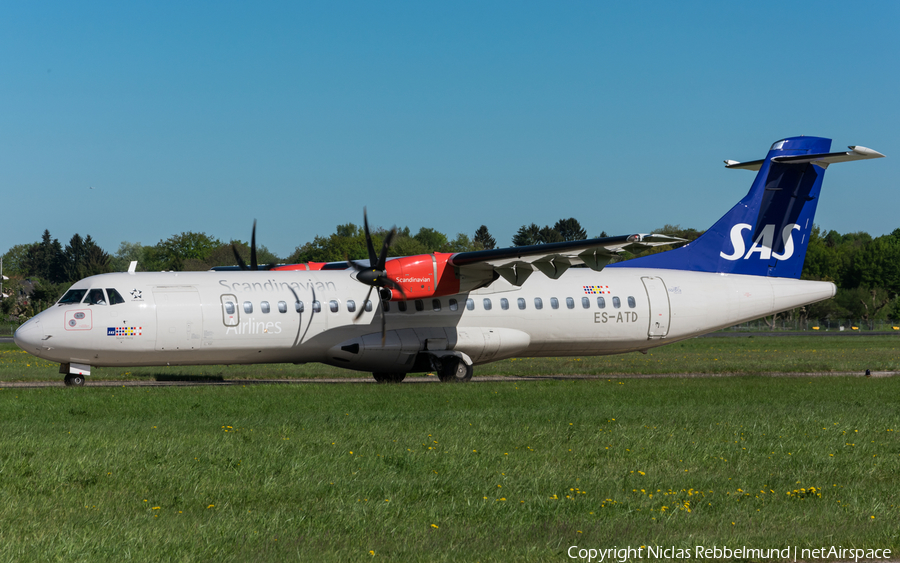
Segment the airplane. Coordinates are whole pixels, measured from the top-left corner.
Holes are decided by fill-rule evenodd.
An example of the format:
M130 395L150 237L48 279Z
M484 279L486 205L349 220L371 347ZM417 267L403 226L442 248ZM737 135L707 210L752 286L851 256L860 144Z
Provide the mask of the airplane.
M435 372L444 383L470 381L474 366L513 357L580 356L641 352L835 296L833 282L799 280L826 167L835 163L884 157L881 153L858 145L832 154L830 139L800 136L776 141L763 159L747 162L725 161L726 168L758 171L748 194L700 237L678 248L614 263L618 255L684 240L664 235L638 234L529 246L456 253L436 253L387 259L392 230L377 255L363 215L369 261L261 267L256 261L254 224L250 266L237 257L240 269L197 272L136 272L134 262L127 272L91 276L75 283L56 304L24 323L13 335L18 346L36 356L59 364L67 385L82 386L92 367L316 362L371 373L378 382L401 382L408 373Z

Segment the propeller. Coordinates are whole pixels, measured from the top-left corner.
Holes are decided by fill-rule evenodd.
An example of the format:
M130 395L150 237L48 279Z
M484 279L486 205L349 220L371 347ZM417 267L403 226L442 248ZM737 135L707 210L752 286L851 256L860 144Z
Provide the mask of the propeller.
M257 262L256 233L256 221L254 218L251 237L250 254L250 265L248 266L241 257L235 244L232 242L232 249L235 257L241 270L249 271L268 270L272 269L276 264L272 263L272 264L265 265L261 268Z
M365 302L369 301L373 289L377 288L382 289L397 290L405 299L405 292L399 284L389 278L385 269L388 250L397 231L395 227L390 230L385 237L380 255L376 255L368 224L366 211L364 207L364 231L369 258L369 265L365 266L349 259L347 261L357 272L356 279L370 287L362 306L353 321L358 321L365 312ZM384 346L386 334L386 320L382 306L381 322L382 326L382 346Z

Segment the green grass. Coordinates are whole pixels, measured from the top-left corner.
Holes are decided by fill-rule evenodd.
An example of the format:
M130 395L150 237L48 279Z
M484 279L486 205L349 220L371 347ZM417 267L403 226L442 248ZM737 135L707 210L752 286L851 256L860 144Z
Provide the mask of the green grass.
M900 549L897 524L900 513L900 378L820 377L747 377L505 382L470 385L290 385L170 388L1 389L0 401L0 560L7 561L375 561L564 561L569 545L602 548L628 545L785 547L856 546Z
M632 375L692 373L711 374L818 373L861 373L868 369L875 371L900 371L900 336L862 336L832 337L816 336L750 337L700 338L656 348L645 355L638 353L600 357L513 359L475 367L475 375L545 375L549 374ZM257 379L358 377L365 374L317 364L300 365L274 364L247 366L204 366L125 368L95 368L90 377L94 379L133 379L185 377L198 377L234 379ZM0 344L0 381L59 380L58 364L44 361L22 351L13 344Z

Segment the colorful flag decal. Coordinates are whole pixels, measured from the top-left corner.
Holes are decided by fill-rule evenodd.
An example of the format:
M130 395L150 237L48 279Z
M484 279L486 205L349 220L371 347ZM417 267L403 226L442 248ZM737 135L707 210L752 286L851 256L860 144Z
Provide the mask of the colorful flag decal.
M583 286L585 294L610 294L609 286L589 285L591 286Z
M131 337L136 336L142 336L142 327L108 327L107 331L107 335L110 336L124 337L129 336Z

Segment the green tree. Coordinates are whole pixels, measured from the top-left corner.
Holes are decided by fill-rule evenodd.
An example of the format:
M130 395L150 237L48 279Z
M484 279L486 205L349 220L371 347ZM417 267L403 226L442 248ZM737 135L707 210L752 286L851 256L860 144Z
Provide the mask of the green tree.
M444 251L448 243L446 235L430 228L422 227L414 238L417 241L425 248L427 253Z
M25 301L25 314L28 316L33 316L50 307L68 290L71 285L70 283L53 283L43 279L36 279L32 281L32 290L30 295Z
M24 275L23 269L25 265L28 252L33 245L31 244L20 244L12 247L3 255L3 274L9 276L20 275Z
M429 250L418 240L412 237L402 235L395 238L395 241L390 249L389 256L411 256L429 253Z
M446 252L465 252L482 249L464 233L458 233L456 237L446 245Z
M579 222L574 218L567 219L561 219L557 221L553 228L555 230L559 233L564 241L571 241L584 240L588 238L586 230L582 228Z
M551 227L545 225L540 231L540 242L545 244L552 243L560 242L564 242L564 238L558 231Z
M246 265L250 265L250 259L251 251L249 243L237 240L233 240L227 244L222 245L211 253L209 257L202 263L203 269L209 269L218 266L233 266L237 264L232 247L233 244ZM257 245L257 264L261 267L266 267L274 264L278 264L282 261L264 245Z
M162 262L163 270L184 270L185 261L192 260L205 262L213 251L222 246L222 242L203 233L184 232L179 235L175 235L164 241L160 241L156 246L159 254L158 259Z
M481 249L489 250L496 248L496 239L489 233L488 229L485 225L481 225L475 232L473 241L476 245L480 245Z
M57 238L52 240L49 231L45 229L41 242L31 245L26 253L22 266L22 274L29 278L40 278L53 283L60 283L65 281L66 277L64 266L65 261L62 247Z
M874 239L859 250L853 259L854 275L860 286L872 288L884 288L890 297L894 297L900 294L900 234L896 236L892 234Z
M355 224L349 223L336 226L336 232L328 237L316 236L313 241L297 247L293 253L286 259L287 263L325 262L340 262L348 258L352 260L365 260L369 258L363 229ZM387 232L382 229L377 229L371 233L374 248L376 253L380 253L383 239Z
M110 267L111 271L127 271L132 261L138 261L136 271L146 271L142 262L144 255L144 247L139 243L132 243L124 241L121 242L117 251L110 261Z
M541 235L541 229L536 223L532 223L529 225L523 225L514 236L512 240L513 246L527 246L539 244L542 242Z

